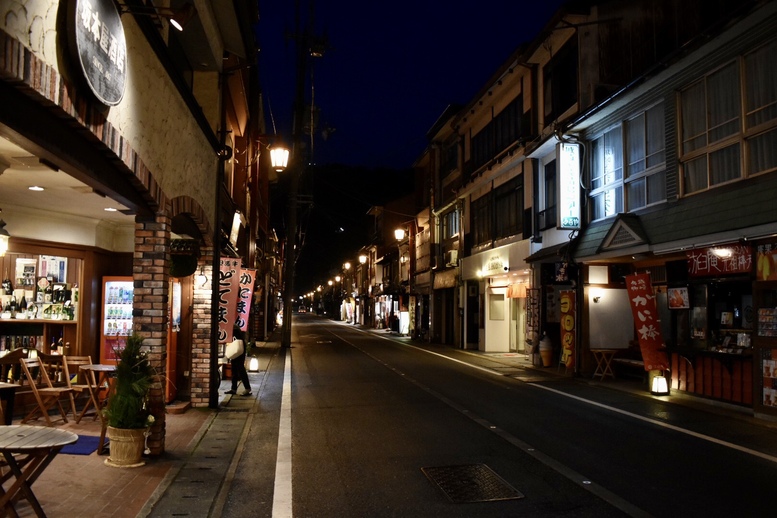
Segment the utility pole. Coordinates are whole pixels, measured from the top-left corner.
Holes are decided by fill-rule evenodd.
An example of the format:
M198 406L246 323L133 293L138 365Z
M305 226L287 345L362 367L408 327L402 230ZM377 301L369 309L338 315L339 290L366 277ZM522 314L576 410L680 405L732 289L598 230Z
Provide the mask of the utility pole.
M291 347L292 309L293 292L297 251L297 221L299 178L306 166L308 157L306 152L302 149L302 137L305 107L305 85L308 55L310 47L312 20L308 20L305 30L301 32L300 11L299 0L295 1L295 12L296 74L295 100L293 107L293 131L292 154L288 171L290 176L289 180L288 209L284 270L283 321L281 340L281 347Z

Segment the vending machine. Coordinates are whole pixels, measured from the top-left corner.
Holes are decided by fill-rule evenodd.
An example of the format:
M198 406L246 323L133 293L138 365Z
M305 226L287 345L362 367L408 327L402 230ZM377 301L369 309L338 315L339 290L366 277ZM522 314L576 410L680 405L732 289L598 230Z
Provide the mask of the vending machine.
M113 364L117 362L118 354L126 344L126 338L133 333L133 306L134 286L132 277L103 277L103 288L102 292L101 319L100 363Z

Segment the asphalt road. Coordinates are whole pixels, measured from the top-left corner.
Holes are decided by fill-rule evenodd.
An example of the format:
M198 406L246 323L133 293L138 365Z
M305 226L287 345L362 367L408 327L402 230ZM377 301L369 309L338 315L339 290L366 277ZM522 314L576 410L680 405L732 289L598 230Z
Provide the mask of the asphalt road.
M293 348L279 351L268 368L248 426L223 507L223 516L369 517L642 516L753 516L773 512L777 475L777 430L746 420L622 392L577 380L516 375L470 366L460 351L421 348L307 314L295 316ZM284 455L283 408L290 410L289 462L277 462ZM284 371L289 353L290 393L283 407ZM272 504L284 493L294 503L285 509ZM282 475L289 468L291 486ZM447 494L430 476L448 488ZM505 500L477 501L487 498L510 498Z

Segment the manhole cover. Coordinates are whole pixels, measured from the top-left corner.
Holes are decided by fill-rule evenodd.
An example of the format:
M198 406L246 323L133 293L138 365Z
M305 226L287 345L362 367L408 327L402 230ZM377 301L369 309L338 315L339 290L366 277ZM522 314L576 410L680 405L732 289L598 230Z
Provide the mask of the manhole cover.
M445 493L448 498L454 503L468 503L517 499L524 498L523 494L511 486L485 464L464 465L421 468L422 472Z

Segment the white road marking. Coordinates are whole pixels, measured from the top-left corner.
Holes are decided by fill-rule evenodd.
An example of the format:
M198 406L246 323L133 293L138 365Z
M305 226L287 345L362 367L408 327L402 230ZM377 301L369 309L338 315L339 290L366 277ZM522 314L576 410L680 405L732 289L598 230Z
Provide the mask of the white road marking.
M291 422L291 350L287 350L286 353L282 394L276 464L272 514L272 518L293 518L292 499L292 445Z

